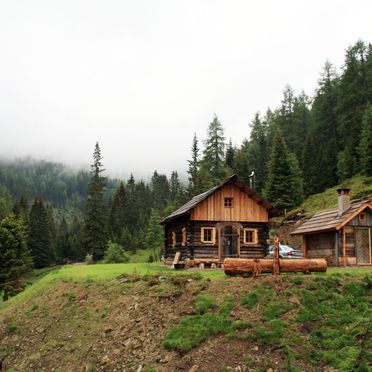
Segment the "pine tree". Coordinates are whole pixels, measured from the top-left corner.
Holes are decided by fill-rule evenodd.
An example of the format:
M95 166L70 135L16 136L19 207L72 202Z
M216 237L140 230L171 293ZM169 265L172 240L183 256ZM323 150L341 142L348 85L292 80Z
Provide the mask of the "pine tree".
M47 209L41 198L36 198L32 206L29 217L29 246L34 262L35 268L41 268L49 266L55 262L55 254L51 229L49 217Z
M205 148L203 152L203 158L201 164L203 168L211 174L212 179L215 184L219 183L225 176L224 155L225 143L224 130L217 116L215 115L212 122L209 124L207 138L205 141Z
M93 260L96 261L103 258L106 247L107 240L106 221L106 209L104 203L104 191L106 179L102 175L103 172L101 150L97 141L93 156L93 163L91 166L91 180L88 187L85 216L86 241L87 247L87 251L93 255Z
M248 185L250 184L250 179L249 177L253 169L250 165L248 159L248 155L250 144L247 139L245 139L242 144L240 148L236 151L234 162L234 170L240 179Z
M187 171L189 175L189 191L190 197L192 197L200 193L201 192L200 190L198 177L200 165L199 157L199 153L198 140L196 136L196 134L194 134L194 138L193 139L191 152L192 156L191 155L191 160L188 160L188 171Z
M16 218L12 213L0 221L0 292L3 292L3 300L7 300L9 296L16 294L21 290L22 285L21 280L32 268L32 258L29 250L27 246L27 230L26 226L21 218Z
M296 188L299 186L299 181L300 175L295 173L294 159L294 155L290 155L288 150L281 130L278 130L274 139L269 165L268 176L265 186L264 193L265 197L277 208L281 210L291 209L297 205L299 199Z
M172 171L169 183L170 197L170 202L176 205L177 205L181 195L182 189L181 183L179 179L178 172L176 171Z
M318 150L315 146L313 140L313 136L309 134L306 138L305 144L303 149L302 158L302 164L304 183L304 193L306 197L316 192L317 188L316 184L318 168L316 162L313 160L316 159Z
M233 147L232 142L230 137L230 140L226 150L225 162L226 166L233 170L234 167L234 161L236 149Z
M109 219L109 225L108 230L109 228L111 238L113 242L118 243L121 237L122 231L126 221L126 216L128 204L126 192L124 183L122 181L119 186L115 192L111 208Z
M160 217L157 211L153 209L150 218L148 228L146 234L145 240L147 249L152 249L153 251L153 259L156 260L159 258L156 255L156 248L160 248L163 244L164 238L163 228L160 224Z
M372 103L364 112L363 116L362 127L362 133L360 143L358 148L360 156L360 167L362 171L365 175L372 175Z

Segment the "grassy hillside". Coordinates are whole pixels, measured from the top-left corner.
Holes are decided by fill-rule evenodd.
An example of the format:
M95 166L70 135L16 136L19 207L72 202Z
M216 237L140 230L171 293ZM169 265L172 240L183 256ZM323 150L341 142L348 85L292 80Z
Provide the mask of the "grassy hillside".
M367 177L359 175L345 181L338 185L332 188L327 189L322 193L313 195L307 198L303 203L300 208L304 210L305 215L308 217L322 210L337 207L337 188L347 187L351 189L351 201L369 199L367 198L372 198L372 177Z
M283 275L279 281L272 276L264 276L257 279L227 277L220 271L173 272L157 264L118 264L114 265L67 266L46 275L22 293L0 306L0 359L4 371L47 370L70 370L93 371L103 370L150 371L186 371L193 367L195 371L253 371L282 370L315 371L321 366L337 368L344 371L353 370L366 364L369 357L370 340L368 336L369 318L368 304L372 301L370 270L332 269L325 275Z

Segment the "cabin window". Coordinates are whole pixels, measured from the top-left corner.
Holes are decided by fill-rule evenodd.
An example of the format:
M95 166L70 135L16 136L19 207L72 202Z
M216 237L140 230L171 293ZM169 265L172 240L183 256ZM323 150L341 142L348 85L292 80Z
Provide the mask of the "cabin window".
M233 198L231 197L225 197L224 200L224 206L227 207L233 207Z
M174 230L172 233L172 247L175 247L176 245L176 233Z
M361 222L365 222L366 218L366 217L365 213L360 213L359 216L359 221Z
M182 246L186 246L186 228L182 228Z
M214 244L215 242L215 229L211 227L204 227L202 228L201 229L201 240L203 243L207 243Z
M244 229L244 244L257 244L258 242L258 233L257 229Z

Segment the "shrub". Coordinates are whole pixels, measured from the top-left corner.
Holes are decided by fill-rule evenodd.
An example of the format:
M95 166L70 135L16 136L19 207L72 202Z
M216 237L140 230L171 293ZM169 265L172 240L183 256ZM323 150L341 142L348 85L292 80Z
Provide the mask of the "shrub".
M283 321L274 319L266 323L264 327L257 327L253 335L253 337L257 342L260 346L269 345L280 345L284 332L285 327Z
M252 292L242 298L241 300L241 304L243 305L249 310L253 309L257 304L259 299L259 296L257 292Z
M208 312L209 309L212 309L216 307L216 304L215 299L214 299L210 296L205 295L201 296L198 296L195 302L195 309L196 313L202 315Z
M125 263L129 261L129 257L126 256L121 246L116 243L109 241L107 245L107 249L104 256L104 263Z
M16 333L18 326L17 322L14 320L12 321L8 324L6 329L9 334L13 334Z

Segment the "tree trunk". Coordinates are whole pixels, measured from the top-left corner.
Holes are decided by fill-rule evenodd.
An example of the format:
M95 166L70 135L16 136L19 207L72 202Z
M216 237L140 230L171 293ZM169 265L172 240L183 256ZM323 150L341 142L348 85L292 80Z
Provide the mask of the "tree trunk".
M261 259L257 260L253 259L229 258L224 259L224 271L226 275L252 274L255 263L260 265L261 273L273 273L274 269L274 259ZM327 261L324 259L279 259L280 272L325 272L327 269Z

